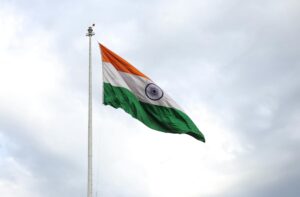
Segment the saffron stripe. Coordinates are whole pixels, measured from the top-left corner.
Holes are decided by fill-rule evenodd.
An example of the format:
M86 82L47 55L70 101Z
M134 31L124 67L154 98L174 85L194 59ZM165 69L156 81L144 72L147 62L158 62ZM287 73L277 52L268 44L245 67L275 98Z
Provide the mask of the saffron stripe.
M99 43L100 51L101 49L102 61L104 62L108 62L112 64L117 70L128 73L140 76L145 78L148 79L150 78L148 77L133 66L128 62L115 53Z

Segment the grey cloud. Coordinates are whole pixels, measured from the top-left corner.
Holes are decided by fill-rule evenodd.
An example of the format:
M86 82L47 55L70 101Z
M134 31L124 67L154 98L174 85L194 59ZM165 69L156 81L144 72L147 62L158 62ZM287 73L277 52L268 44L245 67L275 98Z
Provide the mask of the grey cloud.
M30 27L36 26L55 32L56 40L55 45L68 72L70 89L79 97L84 97L86 85L86 46L75 48L76 44L84 38L85 28L92 22L96 22L97 36L113 50L120 53L159 83L165 84L164 88L175 98L191 108L201 102L211 111L216 121L221 119L232 134L236 136L243 145L252 147L245 152L236 154L235 160L223 164L226 166L235 166L236 170L229 170L225 172L242 176L239 181L218 196L284 196L299 197L297 183L300 177L299 160L299 115L300 79L299 40L300 26L297 20L299 16L297 1L254 1L248 2L233 0L224 2L210 1L200 3L196 1L155 2L149 3L145 1L125 1L103 2L89 1L83 5L80 1L49 2L43 1L32 1L32 7L28 2L18 5L31 19ZM50 196L62 194L77 196L84 194L85 185L84 172L67 160L43 149L42 145L35 142L28 136L20 134L24 131L24 126L10 123L1 127L7 136L23 150L14 150L11 154L37 176L47 180L39 184L40 190ZM133 175L132 182L127 183L128 179L118 179L118 173L123 173L122 163L129 168L136 163L130 161L111 159L106 152L103 168L100 172L102 179L98 191L105 196L150 196L146 181L142 182L145 169L136 166L136 170L131 169L123 176ZM133 26L127 33L117 32L118 28L127 23ZM112 31L123 44L119 44L109 36ZM94 61L99 62L98 51L94 46ZM120 148L113 139L109 138L113 144ZM47 161L54 161L51 166ZM99 77L93 80L98 83ZM215 139L207 139L209 143ZM48 190L54 186L55 190ZM110 166L110 161L115 166ZM106 148L112 147L106 144ZM126 136L121 135L125 140Z
M36 185L30 185L39 196L48 196L50 197L60 195L82 196L83 194L85 180L84 171L75 163L59 155L55 154L48 150L40 143L32 139L30 135L28 135L26 131L33 128L28 128L17 120L2 116L1 119L1 125L2 133L6 139L6 146L2 147L8 151L9 157L13 158L17 163L29 171L34 180ZM0 179L6 179L6 176L1 176ZM11 180L17 184L19 180ZM41 130L40 132L45 132Z

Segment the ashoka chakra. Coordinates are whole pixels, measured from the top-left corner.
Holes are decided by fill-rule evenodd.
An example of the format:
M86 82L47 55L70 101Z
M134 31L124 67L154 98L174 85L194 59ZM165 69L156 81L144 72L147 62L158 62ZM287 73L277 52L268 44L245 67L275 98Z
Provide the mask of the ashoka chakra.
M161 88L156 85L152 83L151 83L147 85L145 89L145 93L148 98L152 100L156 100L154 101L161 99L163 96L163 92Z

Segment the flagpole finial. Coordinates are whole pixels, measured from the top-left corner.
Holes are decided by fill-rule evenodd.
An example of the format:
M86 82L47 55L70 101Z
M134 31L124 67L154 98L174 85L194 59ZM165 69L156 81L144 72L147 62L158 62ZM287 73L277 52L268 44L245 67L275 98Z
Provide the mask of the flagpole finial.
M94 32L93 30L93 26L94 28L95 24L92 24L92 26L88 27L88 31L87 29L88 33L85 35L91 37L96 34Z

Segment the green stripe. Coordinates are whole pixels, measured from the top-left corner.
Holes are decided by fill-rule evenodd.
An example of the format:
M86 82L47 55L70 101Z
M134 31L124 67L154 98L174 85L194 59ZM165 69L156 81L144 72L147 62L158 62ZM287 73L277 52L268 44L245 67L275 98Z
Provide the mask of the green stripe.
M190 135L199 140L205 142L205 139L203 135L192 121L186 114L179 110L162 106L153 105L139 101L138 99L132 92L125 88L112 86L112 85L108 83L104 83L104 97L103 101L105 105L110 105L115 108L121 108L134 117L142 122L147 126L155 130L164 132L182 134L186 134Z

